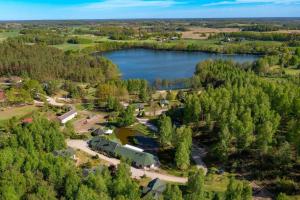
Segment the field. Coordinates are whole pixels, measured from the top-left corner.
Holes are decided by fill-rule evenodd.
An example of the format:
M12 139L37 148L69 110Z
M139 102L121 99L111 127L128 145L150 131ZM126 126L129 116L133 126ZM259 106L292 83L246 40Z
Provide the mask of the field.
M192 27L194 28L190 28L189 30L182 33L182 38L185 39L207 39L209 35L219 33L234 32L238 32L241 30L237 28L222 28L218 29L214 28L206 28Z
M19 32L17 31L11 31L7 32L0 32L0 42L5 40L6 39L10 37L15 37L19 35Z
M35 111L39 109L38 108L32 105L27 105L29 106L15 107L5 108L5 109L0 111L0 121L2 121L10 119L13 117L15 117L19 118L27 115L30 114Z

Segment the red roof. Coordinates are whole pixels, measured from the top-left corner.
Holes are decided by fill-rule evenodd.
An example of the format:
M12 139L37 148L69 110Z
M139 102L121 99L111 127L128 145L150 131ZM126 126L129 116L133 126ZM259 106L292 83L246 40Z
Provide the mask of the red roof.
M5 98L5 92L4 91L0 89L0 100L4 100Z
M22 120L22 123L29 124L33 122L33 119L31 118L26 118Z

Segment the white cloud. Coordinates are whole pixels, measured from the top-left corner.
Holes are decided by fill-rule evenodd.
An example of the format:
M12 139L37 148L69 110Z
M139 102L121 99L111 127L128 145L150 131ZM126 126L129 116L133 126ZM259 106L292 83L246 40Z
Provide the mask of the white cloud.
M212 3L205 4L204 6L212 6L225 5L229 5L246 4L256 4L260 3L277 4L283 4L287 5L292 4L299 4L300 2L300 0L235 0L231 1L224 1Z
M146 0L148 1L140 0L104 0L104 1L96 3L92 3L85 6L85 8L92 9L103 9L122 8L127 8L132 7L130 8L143 7L169 7L178 4L183 4L183 2L179 2L174 0Z

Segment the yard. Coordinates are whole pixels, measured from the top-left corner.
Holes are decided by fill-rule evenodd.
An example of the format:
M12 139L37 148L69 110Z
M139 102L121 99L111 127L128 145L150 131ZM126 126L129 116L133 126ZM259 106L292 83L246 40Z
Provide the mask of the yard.
M11 107L5 108L2 110L0 110L0 121L2 121L10 119L13 117L15 117L20 118L30 114L35 111L39 109L40 108L33 106L35 105L28 105L24 106L16 107Z

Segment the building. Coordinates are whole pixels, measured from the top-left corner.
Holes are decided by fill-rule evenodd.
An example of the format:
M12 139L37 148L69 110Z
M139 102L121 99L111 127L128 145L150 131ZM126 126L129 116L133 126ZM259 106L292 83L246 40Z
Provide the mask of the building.
M0 90L0 102L4 102L6 98L5 93L5 91L1 89Z
M22 120L22 124L25 125L33 123L33 118L25 118Z
M93 136L110 135L114 132L113 131L112 129L107 129L99 128L92 131L92 133Z
M163 193L166 189L166 183L157 178L149 182L147 186L143 189L143 199L154 199L156 200L161 199Z
M159 164L157 157L153 155L134 148L130 144L130 148L127 147L129 146L124 146L120 144L106 139L102 137L96 137L89 141L89 145L93 150L98 151L105 154L106 155L114 157L123 158L131 161L133 166L144 169L156 168Z
M72 110L58 117L58 118L62 125L63 124L64 124L73 119L78 115L77 111L74 109L72 109Z
M71 148L66 148L68 149L54 151L53 154L56 156L60 156L66 158L70 158L75 161L77 161L76 152Z
M168 100L164 99L162 101L161 99L159 103L161 107L169 106L170 102Z

